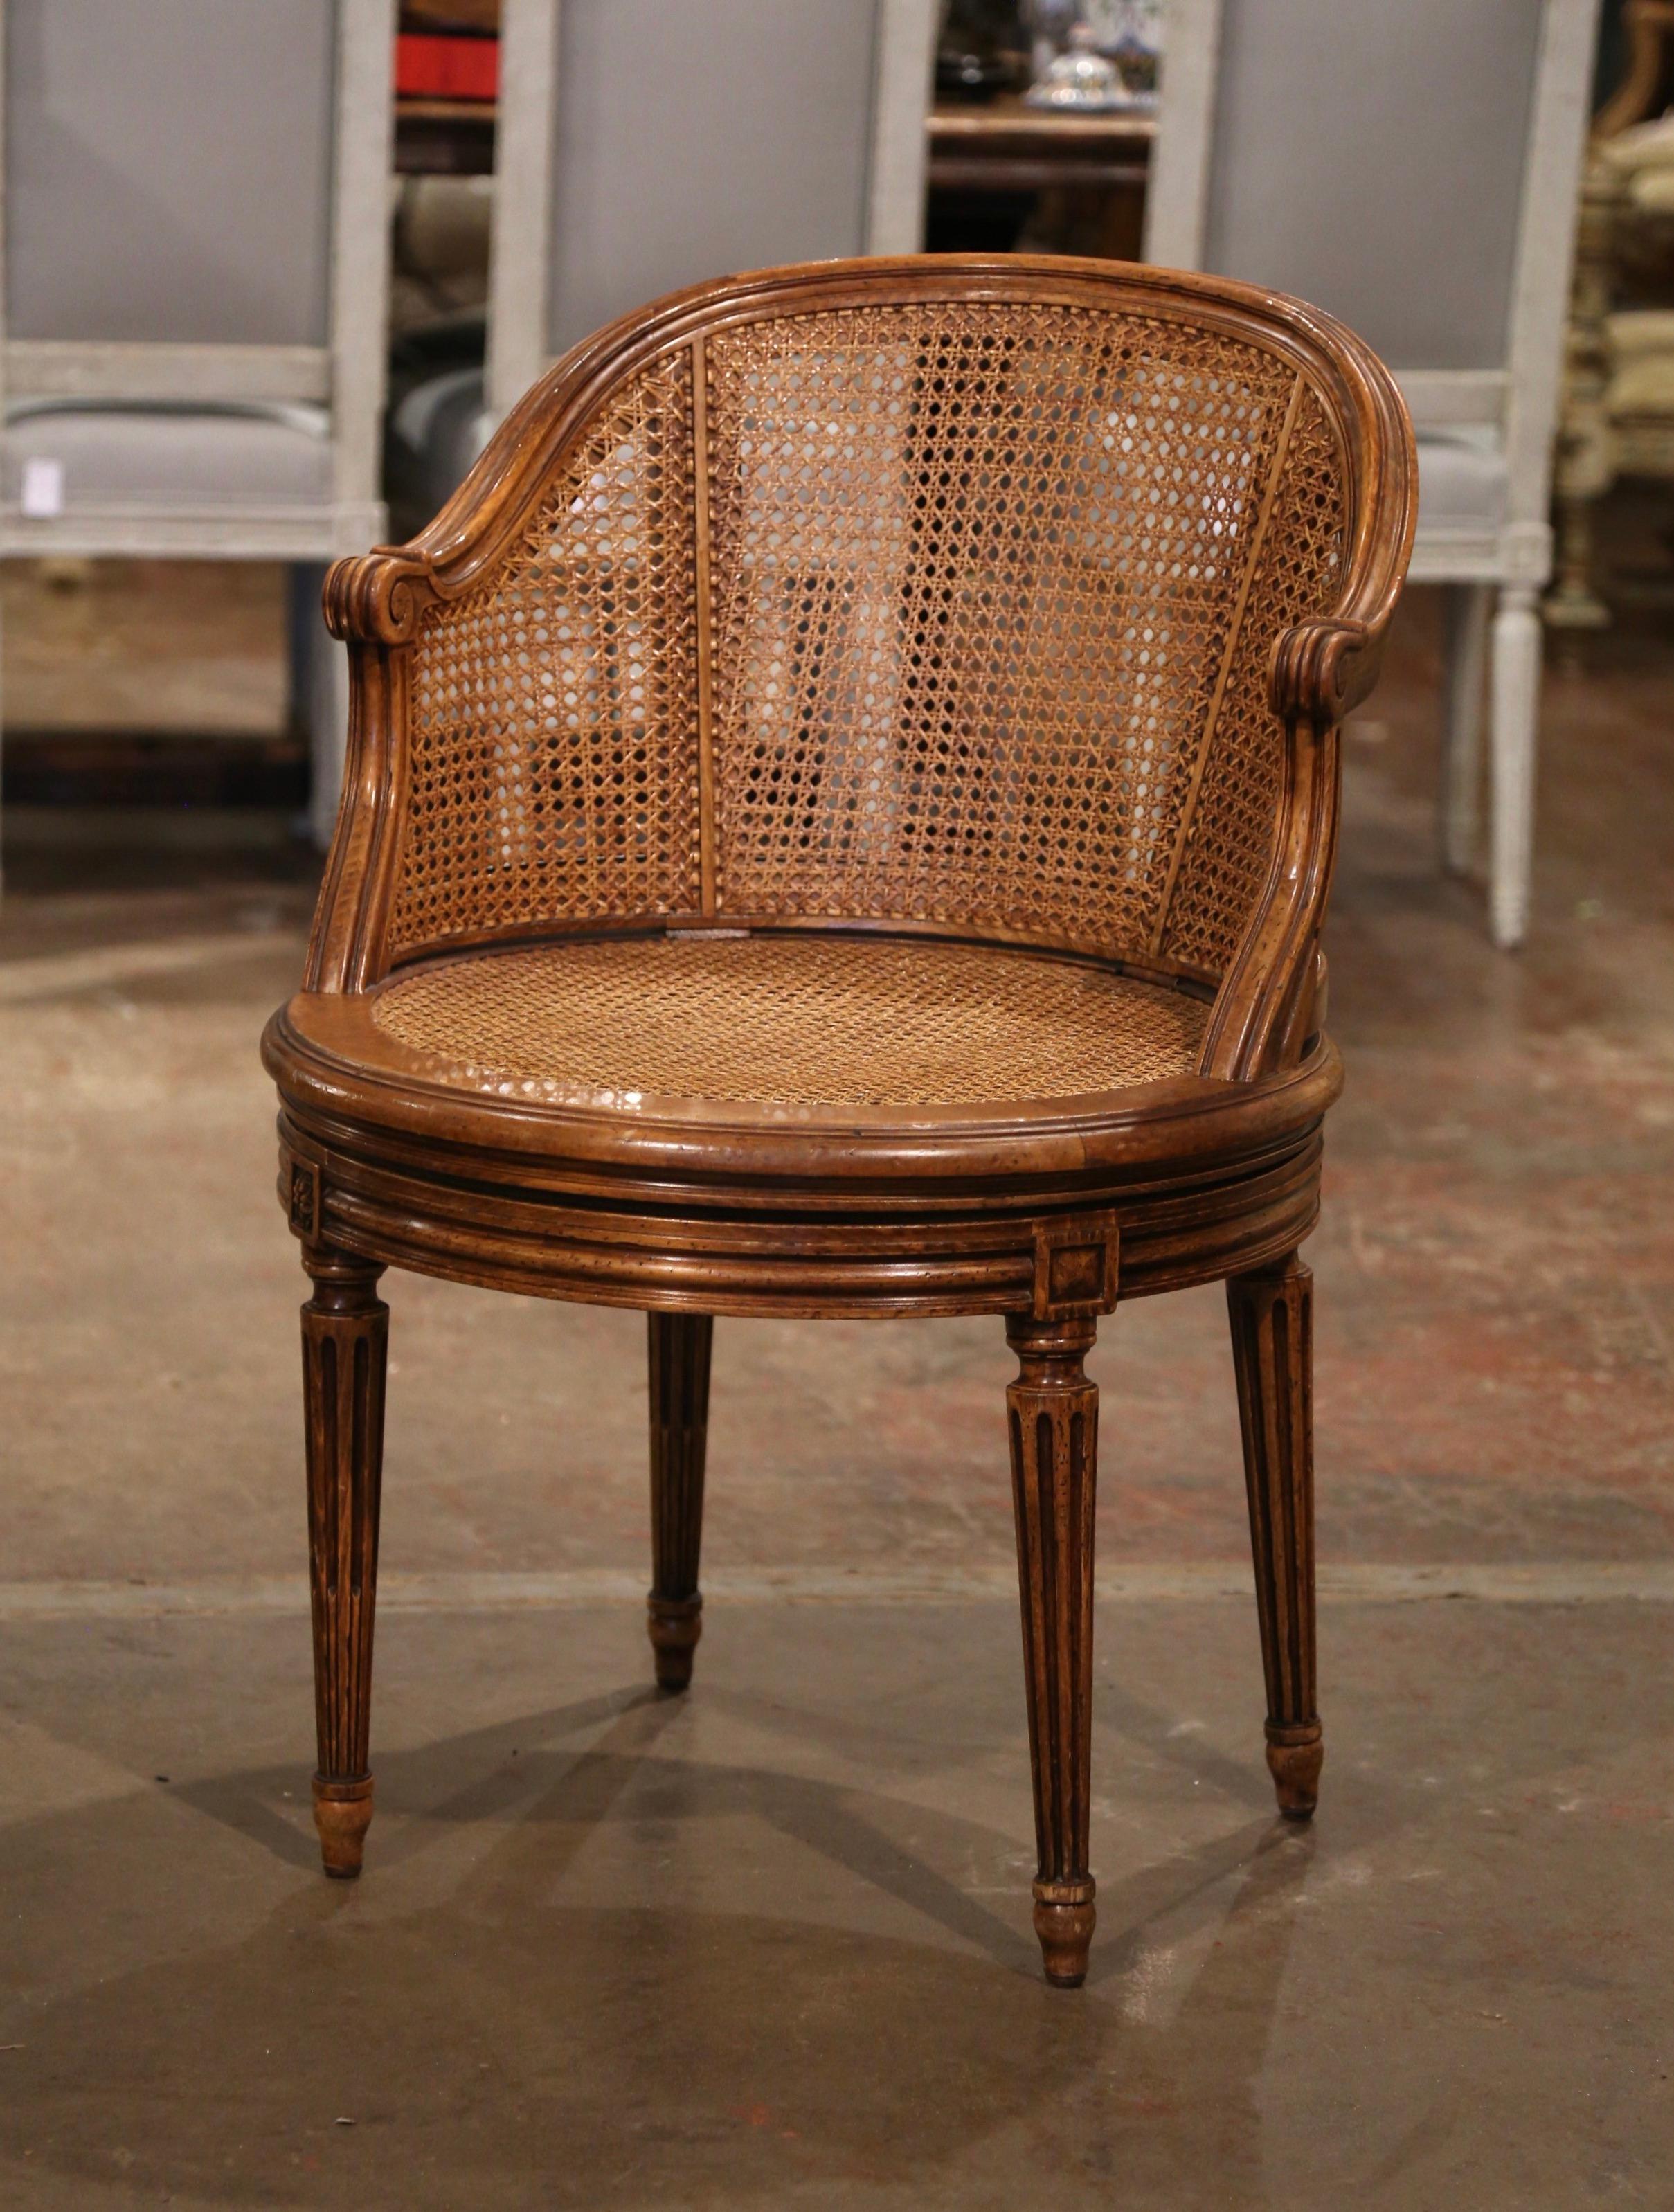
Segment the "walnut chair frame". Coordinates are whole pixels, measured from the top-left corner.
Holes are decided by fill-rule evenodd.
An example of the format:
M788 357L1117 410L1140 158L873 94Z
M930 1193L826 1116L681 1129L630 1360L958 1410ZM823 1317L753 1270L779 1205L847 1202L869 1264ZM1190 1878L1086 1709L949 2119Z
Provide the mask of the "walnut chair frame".
M355 1875L373 1805L367 1733L387 1315L376 1288L386 1267L649 1314L653 1561L648 1622L659 1684L685 1688L701 1626L699 1555L711 1330L716 1316L1001 1315L1020 1370L1008 1394L1039 1859L1034 1917L1052 1981L1081 1981L1095 1920L1089 1837L1096 1392L1083 1358L1118 1300L1224 1279L1240 1391L1267 1696L1267 1755L1283 1813L1310 1814L1323 1756L1314 1668L1309 1273L1296 1251L1317 1215L1323 1115L1339 1088L1319 946L1337 830L1339 720L1370 688L1413 537L1411 434L1393 380L1348 331L1298 302L1223 281L1095 262L943 257L813 264L701 286L626 318L567 356L520 402L437 522L410 544L337 564L327 617L351 649L350 769L301 991L269 1024L264 1054L281 1092L281 1196L314 1288L303 1313L319 1759L313 1795L327 1872Z

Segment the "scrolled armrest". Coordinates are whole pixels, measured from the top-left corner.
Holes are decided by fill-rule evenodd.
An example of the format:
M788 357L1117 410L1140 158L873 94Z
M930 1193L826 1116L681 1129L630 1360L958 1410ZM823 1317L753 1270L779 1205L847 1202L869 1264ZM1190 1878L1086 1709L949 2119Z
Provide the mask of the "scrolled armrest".
M1282 633L1275 643L1270 668L1269 696L1273 711L1286 725L1303 721L1319 729L1336 725L1371 692L1378 678L1385 626L1334 616L1307 620Z
M1206 1030L1198 1071L1206 1077L1234 1081L1256 1080L1293 1061L1318 1025L1319 939L1333 870L1339 812L1339 726L1376 684L1386 635L1405 574L1416 518L1416 456L1410 426L1394 380L1357 340L1331 323L1343 380L1342 416L1357 495L1343 596L1334 611L1298 621L1275 639L1269 665L1269 703L1283 730L1283 770L1271 863L1239 947L1225 972Z
M1288 1061L1318 1021L1312 1005L1318 969L1317 939L1333 868L1339 804L1337 730L1346 714L1371 691L1377 677L1388 618L1371 621L1338 616L1309 618L1280 634L1270 663L1269 702L1284 727L1284 768L1277 836L1270 872L1238 952L1223 978L1205 1035L1200 1073L1225 1079L1251 1080Z
M1374 687L1393 593L1377 620L1338 616L1310 618L1280 634L1270 663L1269 700L1284 730L1283 773L1277 835L1269 874L1236 956L1226 973L1206 1030L1200 1073L1225 1079L1252 1080L1290 1060L1318 1020L1312 1004L1318 971L1317 942L1333 869L1339 808L1338 728L1344 717Z
M325 624L332 635L346 642L391 646L409 643L415 631L430 575L430 562L403 550L380 547L366 555L340 559L327 571L323 601Z

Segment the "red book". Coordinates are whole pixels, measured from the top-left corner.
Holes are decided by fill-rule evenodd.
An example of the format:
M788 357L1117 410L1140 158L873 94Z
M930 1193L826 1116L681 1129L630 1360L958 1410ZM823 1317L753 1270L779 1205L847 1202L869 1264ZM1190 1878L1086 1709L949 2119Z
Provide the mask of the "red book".
M397 39L396 89L400 96L493 101L497 98L499 44L497 38L401 33Z

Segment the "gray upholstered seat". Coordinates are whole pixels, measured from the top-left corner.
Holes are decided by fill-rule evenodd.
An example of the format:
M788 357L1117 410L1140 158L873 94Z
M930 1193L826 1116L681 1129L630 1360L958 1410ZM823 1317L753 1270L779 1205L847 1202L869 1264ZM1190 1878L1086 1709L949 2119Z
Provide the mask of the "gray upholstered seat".
M1469 428L1453 432L1437 431L1417 437L1421 526L1428 533L1453 533L1469 531L1495 534L1507 516L1508 469L1498 438Z
M233 514L275 507L315 511L332 497L330 422L324 410L300 405L265 407L231 405L126 407L109 404L33 402L11 410L0 441L0 491L9 507L19 505L24 470L31 460L53 460L61 469L65 514Z

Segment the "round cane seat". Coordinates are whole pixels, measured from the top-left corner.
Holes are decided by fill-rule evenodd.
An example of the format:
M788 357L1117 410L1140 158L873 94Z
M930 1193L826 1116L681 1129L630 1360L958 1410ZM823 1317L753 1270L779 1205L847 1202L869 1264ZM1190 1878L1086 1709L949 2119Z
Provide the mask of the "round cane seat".
M302 993L274 1018L264 1049L280 1085L293 1219L402 1264L556 1296L703 1300L703 1311L1005 1311L1044 1265L1043 1226L1092 1220L1107 1243L1119 1221L1125 1296L1223 1273L1245 1249L1262 1252L1304 1234L1317 1201L1319 1121L1341 1079L1329 1045L1262 1081L1234 1083L1198 1073L1212 1007L1187 991L1061 950L845 931L674 932L464 950L411 964L361 993Z
M474 1091L593 1103L657 1097L792 1108L940 1108L1107 1093L1192 1073L1210 1008L1175 990L1089 963L980 945L804 935L658 937L523 948L434 963L385 984L372 999L372 1020L382 1034L431 1065L438 1079Z

